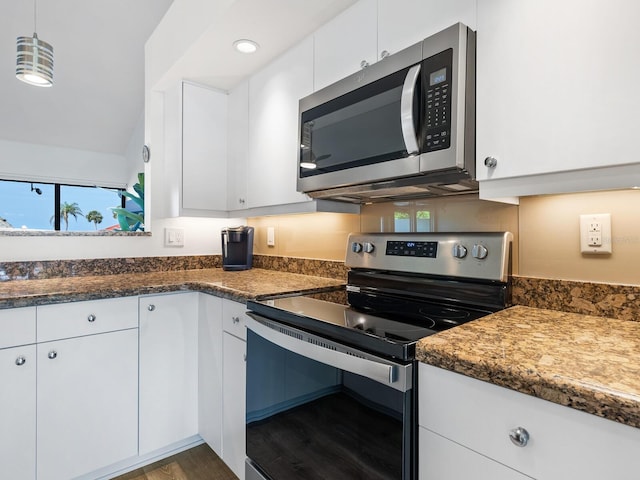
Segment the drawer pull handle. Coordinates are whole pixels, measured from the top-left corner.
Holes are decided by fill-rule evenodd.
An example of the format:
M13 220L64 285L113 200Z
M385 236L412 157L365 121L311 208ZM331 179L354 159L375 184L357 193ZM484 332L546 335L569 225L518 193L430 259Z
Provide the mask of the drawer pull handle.
M16 359L15 363L17 366L21 366L25 364L26 363L26 359L24 356L20 356Z
M494 157L488 156L490 157L486 157L484 161L484 165L489 168L494 168L497 166L498 162L498 160Z
M238 316L234 316L232 317L232 321L234 324L238 324L240 322L240 318Z
M525 428L521 427L516 427L518 428L512 429L509 433L509 438L513 444L519 447L525 447L528 443L530 436L528 432Z
M92 322L91 323L95 321L96 319L96 315L92 314L90 314L87 318L88 322Z
M48 353L48 358L53 360L53 359L57 358L58 353L54 350L53 350Z
M149 305L148 306L148 311L153 312L155 309L156 308L155 305L151 304Z

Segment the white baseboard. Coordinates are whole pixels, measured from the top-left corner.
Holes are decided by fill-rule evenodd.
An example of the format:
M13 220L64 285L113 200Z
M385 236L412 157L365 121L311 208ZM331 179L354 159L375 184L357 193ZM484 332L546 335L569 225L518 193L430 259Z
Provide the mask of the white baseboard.
M108 480L127 473L150 464L204 443L204 440L198 435L194 435L183 440L167 446L142 456L135 456L117 463L82 476L78 477L73 480Z

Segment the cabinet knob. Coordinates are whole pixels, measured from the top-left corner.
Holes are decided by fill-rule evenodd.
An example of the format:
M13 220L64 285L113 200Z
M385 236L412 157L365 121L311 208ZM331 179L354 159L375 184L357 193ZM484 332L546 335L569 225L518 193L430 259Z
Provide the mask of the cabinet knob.
M58 353L54 350L52 350L48 353L48 357L49 359L53 359L57 358Z
M486 157L484 161L484 165L489 168L494 168L497 166L498 160L494 157L488 156L490 157Z
M363 69L367 68L369 66L369 62L365 61L367 60L362 60L360 63L360 68Z
M92 322L91 323L95 321L96 319L96 315L92 314L90 314L87 318L88 322Z
M513 444L519 447L525 447L528 443L530 436L528 432L525 428L521 427L516 427L518 428L512 429L509 433L509 438Z
M147 309L149 310L147 311L153 312L155 309L156 308L155 305L151 304L149 305L148 305Z
M26 358L23 356L19 356L15 361L15 363L17 366L21 366L25 364L26 362Z
M380 54L380 59L384 59L388 57L390 54L390 52L386 50L382 50Z
M243 198L239 198L238 200L239 204L244 205L245 203L245 199Z
M234 316L232 317L232 321L234 324L238 324L240 322L240 318L238 316Z

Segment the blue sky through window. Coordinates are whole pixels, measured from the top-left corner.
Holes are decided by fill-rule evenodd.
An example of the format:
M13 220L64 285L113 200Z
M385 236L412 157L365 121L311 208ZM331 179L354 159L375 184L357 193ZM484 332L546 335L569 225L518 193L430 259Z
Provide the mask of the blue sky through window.
M21 182L0 180L0 216L8 222L15 228L54 230L54 225L50 218L54 215L54 184L33 183L33 192L29 182ZM77 203L84 215L93 210L99 211L104 218L97 226L98 231L118 224L109 208L119 206L121 201L115 189L61 185L61 202ZM95 231L94 222L88 222L84 216L78 216L77 220L73 217L69 218L68 231ZM61 220L61 230L65 231L65 223ZM37 195L36 188L40 189L41 195Z

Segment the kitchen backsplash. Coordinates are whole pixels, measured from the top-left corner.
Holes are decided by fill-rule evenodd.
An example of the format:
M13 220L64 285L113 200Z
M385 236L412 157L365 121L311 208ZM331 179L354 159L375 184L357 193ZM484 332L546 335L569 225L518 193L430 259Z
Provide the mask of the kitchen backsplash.
M111 275L127 273L140 273L222 267L221 255L205 255L200 256L141 257L67 260L47 261L0 262L0 281L23 280L36 280L53 278L102 275Z
M329 213L249 218L248 223L256 228L254 251L258 254L343 261L348 232L429 230L434 231L476 231L507 230L514 233L513 273L525 277L530 277L640 286L640 189L520 198L520 206L483 201L474 196L447 197L408 202L393 202L363 205L361 215L333 214ZM580 254L579 214L611 213L613 254L609 255ZM270 226L275 228L275 247L267 247L266 230Z

